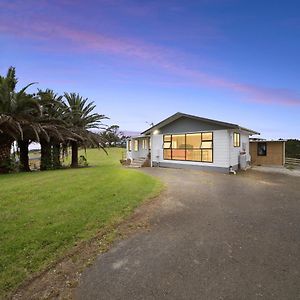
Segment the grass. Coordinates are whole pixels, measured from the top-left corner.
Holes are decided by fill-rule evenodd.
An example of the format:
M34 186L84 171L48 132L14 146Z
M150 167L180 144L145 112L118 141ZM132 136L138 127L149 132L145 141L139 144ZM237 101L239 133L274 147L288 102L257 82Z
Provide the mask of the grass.
M69 169L41 172L10 174L0 176L0 289L0 298L7 293L15 288L30 275L41 270L60 257L74 246L79 241L88 239L95 235L99 229L108 228L130 214L144 199L158 194L162 186L158 180L140 172L134 170L122 168L119 162L121 155L121 149L109 149L108 157L103 151L95 149L88 150L87 157L90 167L77 169Z
M290 170L291 171L292 171L296 168L292 165L286 165L286 169Z

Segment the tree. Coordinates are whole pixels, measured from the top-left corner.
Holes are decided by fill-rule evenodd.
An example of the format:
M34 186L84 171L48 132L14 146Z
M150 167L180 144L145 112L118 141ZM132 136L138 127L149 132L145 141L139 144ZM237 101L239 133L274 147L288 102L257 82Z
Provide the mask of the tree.
M117 125L112 125L105 130L100 133L100 135L103 139L104 140L106 145L113 146L125 146L126 144L127 137L123 132L119 131L119 126Z
M286 157L292 158L296 158L300 159L300 140L294 139L288 139L286 142L285 149L286 147Z
M61 167L60 158L60 150L61 144L64 140L63 133L67 132L66 125L64 121L65 105L62 100L62 96L55 94L53 90L47 89L45 91L38 89L39 102L42 108L42 113L41 117L40 122L46 128L49 139L45 137L41 139L40 143L41 145L41 162L40 169L44 170L60 168Z
M92 129L103 128L102 120L107 118L105 115L96 113L93 112L95 108L94 102L88 103L88 99L83 97L78 94L74 93L65 93L64 97L66 100L67 110L66 115L68 122L71 127L73 132L82 138L82 140L74 139L70 141L72 151L71 166L72 168L78 167L78 149L80 144L88 144L88 143L103 147L102 140L98 135L94 134L88 130Z
M35 83L30 83L18 92L15 91L18 80L16 79L15 68L10 67L7 72L6 76L0 76L0 172L8 172L9 168L11 152L11 147L14 140L22 141L33 135L38 136L39 132L42 130L39 125L34 122L34 116L39 113L39 106L34 96L26 93L27 88ZM23 170L27 170L26 166ZM22 168L22 161L21 164L21 169Z
M112 125L105 130L100 133L105 141L106 145L112 146L116 146L120 141L119 130L119 126L117 125Z

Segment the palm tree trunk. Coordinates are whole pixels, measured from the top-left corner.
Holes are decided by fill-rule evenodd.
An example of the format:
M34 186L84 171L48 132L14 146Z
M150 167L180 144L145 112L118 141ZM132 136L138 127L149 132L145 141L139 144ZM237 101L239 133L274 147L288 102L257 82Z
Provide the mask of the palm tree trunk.
M41 146L41 160L40 169L41 171L46 170L52 169L53 165L52 164L51 144L48 142L43 140L40 142Z
M52 147L53 161L53 168L56 169L61 168L60 155L61 150L60 143L54 143Z
M19 140L18 143L18 145L20 153L20 171L25 172L30 172L29 159L29 153L28 149L29 145L29 140Z
M11 148L13 142L13 139L10 137L6 135L2 134L0 134L0 173L8 173L10 170Z
M72 154L71 165L72 168L77 168L78 166L78 145L77 141L71 141Z

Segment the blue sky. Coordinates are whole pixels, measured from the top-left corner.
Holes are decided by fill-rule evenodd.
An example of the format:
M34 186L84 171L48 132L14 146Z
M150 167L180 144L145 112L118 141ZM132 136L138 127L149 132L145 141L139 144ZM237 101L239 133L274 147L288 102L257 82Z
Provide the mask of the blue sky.
M300 138L300 19L299 15L300 5L298 1L256 1L210 0L185 1L73 0L8 1L0 0L0 71L3 75L11 64L16 67L20 86L34 81L39 83L37 87L54 89L57 93L76 92L96 102L98 111L110 117L108 124L118 124L123 130L142 131L148 127L147 122L157 122L178 111L234 123L260 131L265 138Z

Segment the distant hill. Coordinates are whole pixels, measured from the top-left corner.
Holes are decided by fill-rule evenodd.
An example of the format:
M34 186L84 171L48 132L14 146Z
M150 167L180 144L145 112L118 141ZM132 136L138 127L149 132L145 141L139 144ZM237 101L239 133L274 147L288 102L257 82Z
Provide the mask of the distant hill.
M120 131L124 133L125 136L131 136L129 137L134 136L141 134L139 133L141 132L133 131L128 131L124 130L126 131L121 130Z
M300 140L294 139L288 139L286 143L286 157L295 158L299 158L300 160Z

